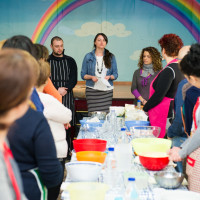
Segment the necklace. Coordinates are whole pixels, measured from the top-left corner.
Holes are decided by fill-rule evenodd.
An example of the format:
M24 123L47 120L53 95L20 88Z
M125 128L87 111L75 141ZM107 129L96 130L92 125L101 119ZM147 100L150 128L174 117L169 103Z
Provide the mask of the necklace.
M101 66L100 68L99 64L97 60L97 70L99 74L101 74L103 69L103 59L102 61Z

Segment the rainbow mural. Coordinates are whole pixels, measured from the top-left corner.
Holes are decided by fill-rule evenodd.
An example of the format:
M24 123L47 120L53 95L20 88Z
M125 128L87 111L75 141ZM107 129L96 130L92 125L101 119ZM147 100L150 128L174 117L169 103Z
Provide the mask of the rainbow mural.
M42 17L37 26L32 36L32 40L35 44L36 43L44 44L47 38L55 26L68 14L75 9L89 2L93 1L95 0L55 0L55 1L47 10Z
M196 41L200 42L200 5L199 0L140 0L145 2L150 3L164 10L173 16L185 26L190 32L196 40ZM35 43L39 43L44 44L47 38L55 26L68 14L75 9L89 2L93 1L95 0L55 0L55 2L50 6L42 17L37 26L32 36L32 41Z
M164 10L173 16L183 24L190 32L196 40L198 42L200 42L200 5L199 0L141 0L150 3Z

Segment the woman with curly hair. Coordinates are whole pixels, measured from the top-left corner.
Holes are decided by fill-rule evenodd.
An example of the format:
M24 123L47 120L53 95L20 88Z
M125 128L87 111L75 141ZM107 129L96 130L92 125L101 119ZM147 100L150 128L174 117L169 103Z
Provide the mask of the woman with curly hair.
M135 97L135 105L137 102L137 100L140 100L144 106L145 104L149 98L149 92L150 84L162 68L161 57L160 53L159 52L156 48L152 47L147 47L143 49L142 50L138 64L139 69L136 70L133 75L131 90L132 93Z
M177 35L173 34L166 34L158 41L161 47L162 55L165 60L167 64L159 74L155 78L151 83L150 88L150 97L143 109L144 111L148 113L151 126L157 126L161 128L161 132L158 138L162 138L165 136L167 119L172 117L173 103L174 98L176 93L179 82L185 78L178 67L178 61L177 57L179 51L183 45L181 38Z

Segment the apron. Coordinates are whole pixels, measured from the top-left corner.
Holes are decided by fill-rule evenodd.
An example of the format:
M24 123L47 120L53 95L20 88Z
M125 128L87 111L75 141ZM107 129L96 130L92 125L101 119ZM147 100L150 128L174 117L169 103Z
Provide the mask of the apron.
M173 98L164 97L162 101L156 106L148 111L149 120L152 127L153 126L157 126L161 128L161 131L159 136L157 137L160 138L164 138L166 130L166 126L169 109L171 100L173 100ZM155 91L153 87L153 84L158 75L170 64L178 60L176 59L174 59L168 63L163 70L161 70L151 83L150 86L150 93L149 98L153 95Z
M186 173L188 176L188 186L189 190L196 192L200 192L200 148L199 148L194 151L188 156L187 157L186 169ZM193 112L194 127L196 131L197 128L197 110L200 104L200 98L198 98L197 103L196 102ZM196 134L200 134L200 133L196 133Z
M10 178L11 184L14 190L16 197L16 198L14 199L19 200L21 199L21 195L19 187L17 181L15 177L14 170L13 172L12 166L10 162L10 159L14 159L13 156L12 152L11 151L7 145L8 144L4 143L3 146L4 151L3 152L4 159L8 174L9 178Z

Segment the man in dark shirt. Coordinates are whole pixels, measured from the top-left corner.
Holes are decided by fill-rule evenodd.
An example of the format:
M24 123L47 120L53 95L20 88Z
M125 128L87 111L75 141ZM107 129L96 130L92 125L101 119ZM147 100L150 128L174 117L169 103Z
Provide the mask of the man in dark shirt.
M75 123L75 110L73 93L73 89L77 83L77 66L75 60L71 57L64 54L64 47L62 38L56 36L51 39L51 43L52 53L49 57L48 62L50 63L51 71L51 78L52 82L62 97L62 101L64 105L72 111L72 118L71 125L73 126ZM70 150L71 140L69 130L67 133L67 138L69 150Z

